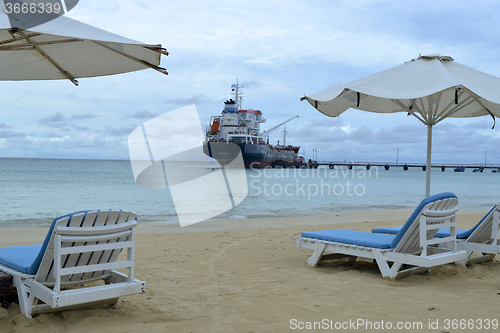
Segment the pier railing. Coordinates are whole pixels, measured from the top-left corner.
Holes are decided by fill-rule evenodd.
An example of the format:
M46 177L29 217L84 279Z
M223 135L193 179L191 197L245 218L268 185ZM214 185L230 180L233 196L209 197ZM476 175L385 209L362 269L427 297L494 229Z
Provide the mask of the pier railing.
M368 169L375 166L384 168L386 170L396 167L397 168L402 168L407 171L410 168L420 168L425 171L426 169L426 163L407 162L409 163L401 162L358 162L336 161L315 161L314 164L328 166L333 169L336 166L346 166L349 168L356 166L366 167ZM485 169L500 169L500 163L472 163L468 164L454 163L432 163L431 166L433 168L440 168L443 172L447 169L468 168L477 169L477 171L481 171Z
M403 170L407 170L410 168L421 168L424 172L426 169L426 163L407 162L409 163L401 162L358 162L350 161L352 162L342 161L311 161L301 163L297 162L277 161L273 164L274 167L297 168L316 168L320 166L326 166L333 170L337 166L344 166L350 169L354 167L363 167L367 169L371 169L371 167L383 168L388 171L391 168L403 168ZM438 168L444 171L447 169L452 169L456 171L463 171L468 168L479 173L486 169L489 169L500 172L500 163L472 163L468 164L452 163L432 163L431 168Z

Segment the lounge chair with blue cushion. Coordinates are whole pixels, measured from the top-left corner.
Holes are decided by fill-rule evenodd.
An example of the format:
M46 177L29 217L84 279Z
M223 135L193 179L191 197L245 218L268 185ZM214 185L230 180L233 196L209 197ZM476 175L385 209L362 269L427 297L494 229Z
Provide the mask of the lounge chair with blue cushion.
M65 310L70 308L101 303L116 303L119 296L145 292L145 282L134 279L134 258L135 230L137 215L131 211L113 210L96 210L75 213L54 219L43 244L0 247L0 270L13 276L13 283L17 290L21 313L28 317L36 313ZM104 284L64 290L67 286L77 285L98 280L104 280ZM127 249L126 260L117 260L122 249ZM119 272L114 269L128 269L128 274Z
M456 247L456 214L458 201L456 196L452 193L443 193L426 198L420 203L401 229L396 235L377 234L352 230L338 229L300 233L301 237L297 239L297 247L315 250L307 261L309 265L316 267L320 260L347 258L352 262L359 257L375 259L383 277L396 278L410 274L425 271L432 267L465 259L466 255L465 251L459 251ZM449 228L450 236L436 240L435 235L439 228ZM447 243L447 247L434 247L438 243ZM327 252L332 254L323 254Z
M498 235L500 215L500 204L493 207L475 226L468 230L466 229L457 229L457 246L459 249L467 251L467 260L460 262L461 264L476 263L491 260L498 254L500 253L500 240L498 239ZM397 234L402 227L398 227L378 228L372 229L372 233L387 234ZM449 237L450 234L448 229L441 229L437 232L435 237ZM479 256L471 257L473 252L478 252L483 254Z

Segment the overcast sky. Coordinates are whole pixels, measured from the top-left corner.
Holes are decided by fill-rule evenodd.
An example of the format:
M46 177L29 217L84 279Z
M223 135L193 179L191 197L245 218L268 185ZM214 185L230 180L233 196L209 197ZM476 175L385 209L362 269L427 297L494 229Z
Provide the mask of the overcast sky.
M243 108L261 109L268 121L261 128L269 128L296 115L300 117L287 124L287 143L299 145L307 158L312 158L312 149L317 148L318 160L333 160L394 162L399 148L399 162L425 162L427 128L414 118L401 114L385 115L349 110L336 119L322 115L301 98L400 64L424 54L434 53L452 56L456 62L500 77L500 46L498 35L500 28L500 3L493 1L339 1L257 0L247 1L81 0L68 16L94 26L149 44L161 43L171 54L163 57L161 65L169 71L168 77L151 69L132 73L100 78L80 79L78 88L67 80L47 81L0 82L2 117L0 121L0 157L28 157L106 159L128 159L127 137L135 127L156 116L195 103L204 128L212 115L220 114L225 100L231 97L231 85L238 80L244 87ZM433 163L485 163L500 163L500 123L494 130L491 116L465 119L447 119L434 127ZM274 130L270 141L282 140L282 130Z

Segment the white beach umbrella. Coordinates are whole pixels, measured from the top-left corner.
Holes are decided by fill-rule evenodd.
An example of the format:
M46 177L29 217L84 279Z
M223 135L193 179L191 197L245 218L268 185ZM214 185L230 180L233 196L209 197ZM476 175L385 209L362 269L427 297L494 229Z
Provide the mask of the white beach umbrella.
M381 113L406 112L412 115L428 127L427 145L426 178L426 197L430 196L431 149L432 143L432 126L449 117L458 117L462 118L489 115L493 117L500 117L500 78L495 77L457 63L450 57L433 54L419 57L403 64L389 69L317 94L303 97L320 112L332 117L338 116L349 108Z
M78 86L77 78L81 78L110 75L152 68L167 75L167 71L163 68L159 67L161 54L169 55L160 45L148 45L99 29L61 15L43 24L33 27L28 23L19 21L19 24L5 13L5 8L0 7L0 80L43 80L68 79Z

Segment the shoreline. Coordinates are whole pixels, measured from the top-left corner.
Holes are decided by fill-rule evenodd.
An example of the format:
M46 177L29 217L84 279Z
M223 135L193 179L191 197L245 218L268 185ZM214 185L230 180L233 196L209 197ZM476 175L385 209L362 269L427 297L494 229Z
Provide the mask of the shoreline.
M252 218L229 220L223 220L197 223L186 227L182 227L178 224L146 223L141 224L140 219L136 230L137 235L164 234L201 233L215 231L228 231L254 229L285 228L302 226L307 227L321 227L327 225L335 226L341 224L374 223L384 221L393 226L398 225L405 221L411 214L413 210L409 209L403 209L399 210L371 210L334 214L316 215ZM46 236L49 226L45 227L5 228L0 231L0 246L13 244L20 245L37 242L42 243ZM487 210L481 209L462 209L457 212L458 228L463 229L473 226L464 225L461 221L470 219L470 217L481 216L487 212Z

